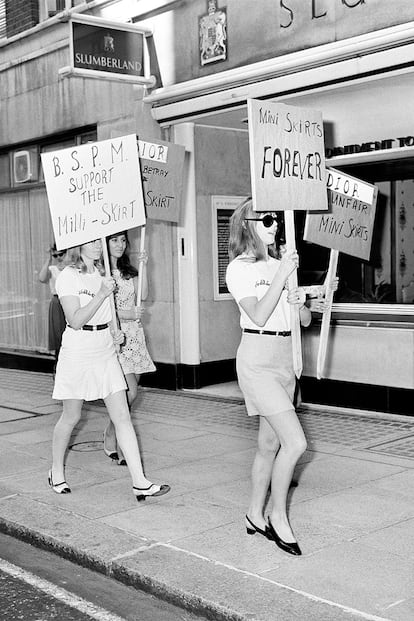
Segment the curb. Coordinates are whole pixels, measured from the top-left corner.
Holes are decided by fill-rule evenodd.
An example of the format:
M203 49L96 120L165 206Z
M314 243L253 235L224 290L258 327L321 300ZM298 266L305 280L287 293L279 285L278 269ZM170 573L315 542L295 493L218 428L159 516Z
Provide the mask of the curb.
M166 601L185 610L202 616L213 621L255 621L250 615L248 619L244 616L220 606L215 603L196 596L185 593L176 588L173 588L165 582L159 581L144 573L129 570L120 561L110 561L106 563L95 557L90 553L83 552L71 545L65 545L52 537L47 536L25 526L10 521L0 516L0 532L45 550L81 566L106 576L126 585L151 594L162 600Z

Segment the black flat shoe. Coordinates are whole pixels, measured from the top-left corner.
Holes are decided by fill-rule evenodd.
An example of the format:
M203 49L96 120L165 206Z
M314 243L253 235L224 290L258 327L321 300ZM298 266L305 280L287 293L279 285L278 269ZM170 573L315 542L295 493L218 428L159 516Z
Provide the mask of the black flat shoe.
M65 481L56 484L53 482L52 475L52 471L50 470L48 474L48 481L49 485L55 493L60 494L66 494L71 493L71 490Z
M265 530L263 530L256 526L250 519L246 514L245 518L247 522L248 522L250 526L246 526L246 530L248 535L253 535L257 533L262 535L268 539L270 539L268 532L267 526L266 525Z
M119 461L119 457L117 451L111 451L107 450L105 445L106 435L104 431L103 438L103 449L106 456L108 457L113 461Z
M269 518L267 530L269 534L269 538L274 541L279 548L284 551L292 555L298 555L296 556L302 555L302 553L297 542L286 542L281 539L275 530Z
M137 501L144 501L148 497L156 497L161 496L169 492L171 488L168 484L159 485L155 484L151 484L146 488L141 488L133 487L133 492L135 496Z

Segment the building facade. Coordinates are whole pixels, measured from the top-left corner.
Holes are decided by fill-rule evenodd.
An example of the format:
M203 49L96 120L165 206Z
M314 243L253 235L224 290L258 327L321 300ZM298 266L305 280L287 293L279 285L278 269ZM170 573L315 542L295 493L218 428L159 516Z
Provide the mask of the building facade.
M378 186L379 193L371 259L365 262L341 253L339 262L340 288L335 299L324 380L315 379L320 326L317 320L303 335L304 369L302 383L303 400L411 414L414 382L414 140L411 120L413 111L414 9L410 0L263 0L257 4L246 0L160 0L155 2L119 0L84 3L68 11L86 11L107 20L134 23L152 30L151 44L157 52L150 71L158 76L154 89L112 80L58 75L68 61L67 24L56 13L31 30L2 41L0 79L7 88L7 100L3 102L0 162L3 171L11 170L10 185L5 184L0 194L3 227L2 264L7 284L1 298L6 318L0 344L3 352L25 351L37 357L46 352L45 317L47 294L35 279L51 234L42 175L17 186L10 167L16 152L52 148L59 142L108 138L115 131L162 138L186 146L185 196L178 224L148 221L151 288L146 324L150 349L159 370L152 380L159 386L191 388L234 378L234 359L240 336L237 310L224 285L227 220L237 202L251 193L247 108L248 98L280 102L320 111L323 115L327 164ZM302 242L303 218L296 214L297 239L302 258L301 282L308 284L323 278L327 270L328 250Z

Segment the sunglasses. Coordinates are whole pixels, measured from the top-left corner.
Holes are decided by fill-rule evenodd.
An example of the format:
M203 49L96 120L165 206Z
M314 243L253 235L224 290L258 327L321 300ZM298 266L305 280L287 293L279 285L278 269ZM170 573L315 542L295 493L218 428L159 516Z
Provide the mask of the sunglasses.
M52 253L52 255L54 258L61 257L65 254L66 251L60 251L62 252Z
M266 228L270 228L275 222L278 223L278 218L269 214L267 214L262 218L245 218L245 220L252 221L258 221L262 222L264 227Z

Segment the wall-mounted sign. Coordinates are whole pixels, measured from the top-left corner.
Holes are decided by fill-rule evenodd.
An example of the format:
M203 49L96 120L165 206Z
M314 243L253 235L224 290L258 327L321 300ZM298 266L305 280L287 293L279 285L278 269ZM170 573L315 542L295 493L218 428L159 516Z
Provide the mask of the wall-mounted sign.
M135 134L41 154L44 175L56 246L58 250L75 246L145 224L145 214L136 137Z
M214 62L227 59L227 18L225 9L218 9L216 0L208 0L208 13L199 18L200 55L200 62L201 66Z
M366 260L370 258L377 195L378 191L376 186L372 185L331 168L327 170L327 183L329 207L329 211L321 214L312 213L307 215L305 223L304 240Z
M253 204L255 211L307 210L327 210L323 125L321 112L311 109L305 109L278 103L248 99L249 140Z
M73 53L73 64L75 68L86 69L105 72L116 73L138 76L143 76L143 35L139 33L120 30L101 26L79 23L72 19Z
M178 222L179 218L183 184L185 150L183 146L159 140L151 139L147 141L139 139L138 145L145 206L149 218L166 221Z
M87 77L112 78L116 77L125 81L132 81L136 83L153 85L156 79L152 76L145 75L144 64L144 44L145 38L151 35L151 30L134 24L110 21L87 15L74 15L69 19L70 37L70 66L61 68L58 72L62 75L81 75Z
M325 155L328 158L345 155L383 150L387 150L397 148L410 147L414 146L414 136L405 136L396 138L376 140L358 144L352 144L341 146L326 148Z

